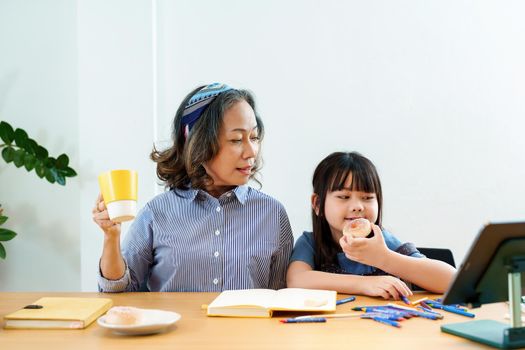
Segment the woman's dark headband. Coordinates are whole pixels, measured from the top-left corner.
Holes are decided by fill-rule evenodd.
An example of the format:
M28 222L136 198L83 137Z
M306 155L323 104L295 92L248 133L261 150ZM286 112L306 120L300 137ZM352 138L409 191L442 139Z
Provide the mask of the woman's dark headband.
M219 95L219 94L234 89L225 84L217 83L213 83L202 88L191 97L184 109L182 119L182 127L186 140L194 125L211 102Z

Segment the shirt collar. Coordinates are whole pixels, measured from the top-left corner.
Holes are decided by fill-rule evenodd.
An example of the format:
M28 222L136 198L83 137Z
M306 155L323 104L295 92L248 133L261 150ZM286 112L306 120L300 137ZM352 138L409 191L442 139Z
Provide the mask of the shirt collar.
M191 188L185 189L180 189L176 188L172 190L175 192L176 196L177 195L184 198L188 199L192 201L196 198L199 191L195 189Z
M225 193L226 196L229 193L233 193L239 202L244 205L246 201L248 193L248 185L241 185L243 186L238 186L231 190ZM203 196L209 195L206 191L190 188L186 190L175 189L176 193L182 197L188 199L192 201L196 199L201 191Z
M237 186L234 190L230 191L233 192L240 203L244 205L246 201L248 193L248 189L249 189L247 185L243 185L241 186Z

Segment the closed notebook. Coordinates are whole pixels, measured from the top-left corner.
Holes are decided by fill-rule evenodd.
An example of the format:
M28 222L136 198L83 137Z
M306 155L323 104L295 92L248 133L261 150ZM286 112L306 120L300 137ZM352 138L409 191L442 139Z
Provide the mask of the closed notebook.
M281 290L261 289L228 290L221 293L212 303L208 305L207 314L209 316L244 317L271 317L274 311L287 311L332 312L336 310L336 298L337 294L335 291L304 289L298 288L286 288Z
M97 318L106 312L113 304L112 300L107 298L91 298L69 297L44 297L34 302L30 307L35 307L42 306L42 308L24 308L14 312L5 316L5 329L12 329L19 328L26 329L81 329L86 327L90 324Z

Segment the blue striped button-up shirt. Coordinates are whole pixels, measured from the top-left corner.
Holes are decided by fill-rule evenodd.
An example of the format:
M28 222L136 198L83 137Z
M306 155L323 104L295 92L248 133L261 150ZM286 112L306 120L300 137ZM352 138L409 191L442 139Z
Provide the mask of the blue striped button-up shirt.
M231 289L266 288L276 289L285 287L285 275L293 244L291 227L284 207L275 199L248 186L240 186L216 198L201 190L172 190L156 196L139 213L124 238L122 251L126 266L125 274L120 280L108 280L99 275L99 290L105 292L138 291L143 281L147 281L149 291L219 291Z

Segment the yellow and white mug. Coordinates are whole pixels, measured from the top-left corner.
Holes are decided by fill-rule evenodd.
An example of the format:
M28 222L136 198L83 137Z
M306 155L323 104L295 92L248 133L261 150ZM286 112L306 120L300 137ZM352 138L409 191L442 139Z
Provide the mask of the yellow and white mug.
M137 172L133 170L111 170L106 172L101 173L98 178L100 189L111 220L117 222L122 222L131 220L136 216L137 208L138 176Z

